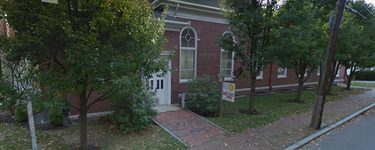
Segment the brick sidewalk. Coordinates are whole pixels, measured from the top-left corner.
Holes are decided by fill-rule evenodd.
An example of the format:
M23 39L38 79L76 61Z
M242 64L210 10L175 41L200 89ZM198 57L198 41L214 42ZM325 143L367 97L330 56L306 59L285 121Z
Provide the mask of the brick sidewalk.
M168 130L178 138L187 144L191 148L202 144L210 141L219 137L223 137L225 133L224 131L210 123L204 119L196 115L189 111L183 110L177 110L179 111L164 112L160 113L152 119L164 128Z
M288 117L282 118L274 122L262 127L248 129L240 133L228 136L218 137L208 142L202 144L198 146L194 147L194 149L211 150L241 149L284 149L289 145L294 143L315 131L308 127L309 125L311 114L311 109L308 112ZM362 94L342 98L342 99L327 103L324 109L323 122L324 124L329 125L334 123L338 120L351 114L374 102L375 102L375 88Z

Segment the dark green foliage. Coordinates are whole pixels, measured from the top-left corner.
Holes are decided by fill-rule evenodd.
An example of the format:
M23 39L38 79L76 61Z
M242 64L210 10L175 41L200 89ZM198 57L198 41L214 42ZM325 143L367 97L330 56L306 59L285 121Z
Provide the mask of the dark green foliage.
M355 73L355 79L358 80L368 80L375 81L375 71L371 71L365 70L363 71L359 71Z
M1 79L0 80L0 108L8 110L9 112L13 114L15 109L15 105L17 102L21 97L19 93L9 84L5 80Z
M57 4L51 4L43 3L39 0L24 1L20 0L10 0L4 2L2 9L7 12L9 23L17 32L15 37L7 39L0 43L0 48L7 51L6 55L13 58L28 59L31 68L36 68L38 83L41 87L62 95L75 95L79 97L80 106L81 142L81 149L87 149L87 110L96 103L110 98L121 90L135 87L122 87L118 89L114 84L119 79L129 77L136 77L140 80L145 80L151 74L165 69L165 62L160 59L164 39L163 18L154 18L152 8L147 0L112 0L108 1L98 0L89 0L61 1ZM101 95L94 98L92 92ZM136 96L130 95L135 99L141 99ZM118 101L119 105L126 102ZM132 103L130 107L136 107ZM133 125L131 122L126 124Z
M197 78L190 83L188 88L186 104L187 108L198 114L205 116L217 116L219 112L220 100L220 93L219 84L214 80L208 76L203 76Z
M140 81L135 79L126 78L119 80L117 80L116 85L121 86L130 87L134 87L132 88L124 89L115 96L118 97L112 100L113 104L112 107L114 110L112 117L112 119L118 126L123 132L133 132L143 130L147 126L152 123L152 118L156 113L154 109L158 102L154 94L145 87L140 85L144 84Z
M15 114L15 118L16 122L20 123L25 122L28 120L27 110L26 109L26 105L20 105L16 107Z
M61 126L63 122L64 118L63 109L67 108L66 107L66 103L64 103L63 99L57 97L53 99L47 104L48 114L48 119L50 124L54 126Z
M271 62L273 58L268 56L269 50L273 42L271 41L274 37L273 31L276 27L275 22L275 11L277 8L277 1L275 0L260 1L256 0L222 0L222 7L225 9L231 11L225 11L224 15L230 25L236 39L236 41L232 40L233 38L223 36L220 41L220 46L226 50L235 52L237 58L241 64L241 67L245 72L249 74L251 80L250 85L251 89L250 93L248 113L253 115L256 111L254 101L255 99L256 77L259 72L263 70L264 66Z

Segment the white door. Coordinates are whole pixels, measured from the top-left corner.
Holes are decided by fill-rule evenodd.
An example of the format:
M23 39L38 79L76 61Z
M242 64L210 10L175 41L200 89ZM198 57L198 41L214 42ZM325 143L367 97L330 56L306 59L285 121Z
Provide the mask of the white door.
M152 78L149 79L149 86L152 91L154 91L159 101L159 104L166 104L166 95L167 91L166 84L166 75L164 75L161 73L157 73L152 75Z
M159 101L159 105L163 104L167 104L167 105L171 104L171 73L172 72L168 71L165 73L159 72L152 75L148 82L150 90L154 91ZM162 56L165 57L169 55L169 52L167 52L163 51ZM171 60L170 62L169 60L168 65L169 71L171 68Z
M168 72L163 74L164 73L159 72L152 75L152 78L150 78L148 83L149 85L150 90L152 90L156 95L159 101L159 105L162 104L171 104L171 77L170 79L171 74L169 70Z

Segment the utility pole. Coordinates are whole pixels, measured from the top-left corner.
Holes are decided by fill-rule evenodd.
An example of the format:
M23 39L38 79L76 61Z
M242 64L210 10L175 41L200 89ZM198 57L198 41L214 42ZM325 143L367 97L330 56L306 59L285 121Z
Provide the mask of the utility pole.
M336 42L340 25L342 18L346 0L337 0L336 7L336 11L335 15L333 19L333 26L330 31L329 41L328 42L328 46L324 53L323 58L323 68L321 74L321 78L319 79L319 83L317 91L315 104L314 107L312 114L310 126L311 127L315 129L320 129L322 121L322 118L326 96L326 89L328 85L329 74L330 73L332 68L328 65L332 64L333 56L335 52L335 50Z

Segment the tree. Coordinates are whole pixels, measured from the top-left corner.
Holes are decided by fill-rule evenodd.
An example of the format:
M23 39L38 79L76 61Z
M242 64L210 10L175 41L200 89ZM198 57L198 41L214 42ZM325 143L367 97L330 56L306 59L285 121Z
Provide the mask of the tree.
M249 101L248 112L250 115L256 112L254 105L255 93L255 88L256 79L257 75L270 60L267 56L267 53L271 38L272 34L272 30L274 27L274 11L276 8L276 0L223 0L223 7L225 10L224 15L227 19L236 37L236 41L233 40L233 37L228 36L224 36L221 40L221 46L227 50L235 52L237 58L241 63L245 71L249 74L251 81L251 89Z
M280 66L286 66L295 70L295 73L297 77L298 85L298 89L296 97L293 101L296 102L302 102L301 97L304 83L317 68L319 64L321 55L323 48L322 41L326 40L327 35L324 31L324 27L328 27L316 16L318 11L310 1L304 0L306 1L287 0L278 12L277 16L278 22L278 27L276 30L277 35L272 53L279 62Z
M375 8L371 5L366 4L364 1L358 1L354 2L350 2L350 7L352 7L361 14L351 12L346 13L345 17L343 20L343 24L340 30L341 34L338 38L337 52L337 57L342 63L345 67L345 70L349 70L345 73L347 79L346 82L346 90L350 90L351 82L355 73L361 68L371 67L374 66L375 36L374 16L371 13L371 9L374 13Z
M131 89L133 79L137 79L135 86L140 86L139 82L147 78L152 73L164 68L165 62L159 58L163 43L163 20L153 18L152 10L147 0L113 0L109 1L95 0L62 0L57 4L43 3L39 0L10 0L5 2L4 9L7 13L10 24L16 31L16 36L9 40L5 40L6 45L11 45L11 55L29 60L32 67L37 68L39 84L48 92L63 96L72 95L77 95L79 99L79 106L70 105L80 111L80 139L81 149L88 149L87 140L87 112L95 103L109 99L123 89ZM94 97L92 93L100 94Z

